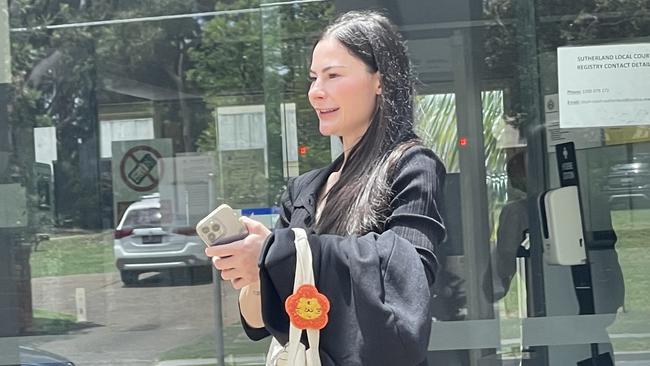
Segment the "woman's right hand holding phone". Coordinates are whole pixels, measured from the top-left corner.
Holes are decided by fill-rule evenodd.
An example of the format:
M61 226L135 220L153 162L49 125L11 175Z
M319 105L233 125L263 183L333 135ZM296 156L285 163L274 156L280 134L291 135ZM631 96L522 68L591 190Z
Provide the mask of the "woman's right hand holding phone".
M240 220L247 228L249 235L242 240L226 244L211 246L205 250L206 255L212 258L213 265L221 271L221 277L225 280L230 281L235 289L239 289L252 284L257 284L259 281L259 274L258 261L264 241L272 233L266 226L261 223L246 217L241 217Z

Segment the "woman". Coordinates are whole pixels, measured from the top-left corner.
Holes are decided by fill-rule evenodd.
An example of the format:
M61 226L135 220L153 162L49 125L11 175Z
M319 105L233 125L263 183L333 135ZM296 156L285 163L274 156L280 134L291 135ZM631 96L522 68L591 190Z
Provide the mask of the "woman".
M282 345L288 341L289 319L284 310L284 301L292 292L296 258L292 227L306 228L313 257L316 286L330 301L329 323L321 332L320 354L322 365L424 365L431 321L428 315L431 286L436 272L435 248L446 234L436 205L446 171L434 153L420 145L413 130L413 89L409 61L403 44L393 25L383 16L374 12L351 12L341 16L325 30L313 49L308 98L318 116L320 132L324 135L341 137L344 153L328 167L309 172L289 181L283 197L280 217L273 234L261 224L247 218L242 219L250 233L245 240L205 250L226 281L230 280L235 288L240 289L240 309L245 330L252 339L260 339L272 334Z

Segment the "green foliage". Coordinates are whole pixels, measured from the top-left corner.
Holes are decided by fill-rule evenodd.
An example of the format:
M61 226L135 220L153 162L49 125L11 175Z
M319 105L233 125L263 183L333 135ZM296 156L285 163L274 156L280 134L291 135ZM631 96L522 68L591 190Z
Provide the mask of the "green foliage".
M61 313L38 309L34 309L32 325L28 331L29 335L37 335L41 334L43 335L64 334L74 330L77 330L82 327L76 321L75 317L69 314Z
M455 94L419 95L416 100L416 131L426 145L430 147L440 156L449 172L459 172L457 123L455 99ZM487 91L482 93L484 141L487 175L499 175L505 173L505 157L498 148L498 142L504 130L503 115L503 93L499 91Z
M10 122L13 126L27 129L44 126L53 126L57 128L58 149L57 176L60 182L66 182L66 190L57 197L57 213L62 216L72 218L75 224L89 227L97 225L98 220L88 220L89 216L98 214L98 172L85 170L96 159L99 137L99 104L140 102L141 100L126 94L107 92L115 80L125 80L177 92L177 99L164 102L151 101L163 137L174 137L175 151L193 151L196 138L211 118L201 103L194 103L186 99L195 93L195 86L185 78L186 70L192 68L188 51L199 40L201 31L200 19L187 18L161 21L148 21L102 26L73 27L47 31L43 26L112 19L125 19L156 15L183 13L207 10L195 2L172 0L149 0L136 2L15 0L9 2L11 28L26 28L12 33L13 92L10 104ZM30 162L26 161L20 171L29 172ZM213 1L201 1L212 7ZM165 126L166 121L173 121L174 125ZM33 156L25 151L21 156Z
M443 161L448 172L459 172L458 148L459 138L457 134L457 123L455 99L454 94L419 95L416 100L416 131L425 144L437 153ZM492 238L495 239L497 227L496 223L500 207L506 202L506 182L505 173L506 157L499 148L499 141L502 137L505 125L503 121L503 91L486 91L482 93L483 131L488 200L488 210Z
M268 72L277 73L282 79L285 94L306 93L308 74L306 66L315 36L322 30L333 13L333 6L329 3L304 4L278 7L273 13L279 18L264 18L259 0L239 0L217 5L216 10L242 10L218 16L203 24L201 43L191 49L190 56L196 67L188 71L188 79L193 80L201 88L207 100L212 100L214 96L235 95L260 95L264 92L263 87L265 66ZM280 42L272 45L273 49L269 56L278 57L280 64L273 64L263 55L263 42L265 37L278 37ZM277 34L270 34L263 29L270 21L280 25Z
M31 254L30 262L32 274L32 278L78 274L101 273L116 271L112 249L112 232L106 231L99 233L89 233L71 234L52 237L51 240L43 242L39 245L39 249Z
M245 1L239 0L217 6L216 10L227 10L246 9L242 12L217 16L204 24L200 44L193 47L188 53L195 66L187 72L187 78L196 83L210 108L215 109L221 106L259 104L267 104L268 132L270 136L279 136L279 116L276 110L280 103L296 103L299 144L309 145L309 154L300 158L301 172L325 165L330 160L329 139L318 134L318 122L306 99L308 87L308 61L315 36L322 30L335 11L330 2L275 7L263 10L259 8L259 1ZM216 149L217 138L213 121L200 134L197 144L198 151L211 151ZM275 161L282 158L273 150ZM274 173L279 169L275 168L270 170Z
M216 127L216 121L213 119L203 131L202 130L196 142L198 152L202 152L215 151L216 147L217 138Z
M437 94L433 95L428 95L418 96L416 100L416 131L425 144L438 154L445 164L447 171L452 172L458 171L457 127L457 120L455 112L455 98L454 94Z
M263 65L260 15L258 11L227 14L215 17L203 25L201 43L191 48L189 52L190 59L194 62L194 67L187 72L187 77L200 87L207 99L218 95L236 95L261 93L263 78ZM219 4L215 10L225 10L258 8L260 1L238 0L227 5Z

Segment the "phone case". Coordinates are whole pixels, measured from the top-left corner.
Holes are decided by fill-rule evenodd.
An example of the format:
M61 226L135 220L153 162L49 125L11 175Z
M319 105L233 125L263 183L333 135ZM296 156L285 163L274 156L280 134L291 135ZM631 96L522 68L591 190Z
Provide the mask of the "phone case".
M197 233L206 245L210 246L230 243L244 238L249 234L246 228L239 220L239 216L231 207L226 204L222 204L201 220L199 222L196 227Z

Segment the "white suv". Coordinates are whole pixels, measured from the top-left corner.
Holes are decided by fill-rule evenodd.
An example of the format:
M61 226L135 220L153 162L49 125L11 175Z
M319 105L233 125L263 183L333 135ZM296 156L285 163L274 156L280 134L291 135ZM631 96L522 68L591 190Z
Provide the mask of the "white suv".
M130 205L126 210L114 233L114 254L117 268L120 272L122 281L126 285L136 284L140 273L180 268L184 268L195 273L210 273L210 259L204 254L205 245L197 235L193 225L182 225L174 224L172 219L168 225L161 215L160 199L158 195L146 196Z

